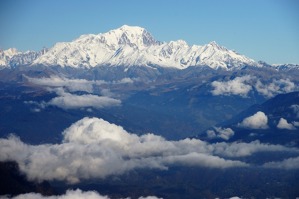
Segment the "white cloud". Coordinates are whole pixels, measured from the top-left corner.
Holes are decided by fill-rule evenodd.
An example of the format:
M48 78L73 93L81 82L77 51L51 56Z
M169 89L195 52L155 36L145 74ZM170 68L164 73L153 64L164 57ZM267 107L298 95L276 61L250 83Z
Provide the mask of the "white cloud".
M113 106L119 106L121 103L121 101L117 99L112 98L105 96L92 95L92 94L77 95L69 93L62 93L58 96L52 99L48 102L45 104L55 106L65 109L74 109L91 107L94 108L101 108Z
M69 90L70 92L81 91L86 91L84 92L92 93L93 91L93 85L101 85L107 82L103 81L104 80L96 80L76 79L71 79L63 77L55 76L51 76L48 78L45 77L41 78L33 78L25 76L28 80L30 82L34 84L42 86L51 87L57 88L62 87L65 89Z
M296 118L299 118L299 105L295 104L290 107L296 115Z
M208 130L207 133L208 138L217 138L215 137L221 138L225 140L229 140L234 134L234 131L230 128L224 128L218 127L214 127L214 129L212 130Z
M294 157L296 158L289 158L279 162L273 162L265 163L263 166L267 168L272 168L289 169L299 169L299 157Z
M93 110L89 108L96 108L96 109L114 106L120 106L121 104L121 100L115 99L111 97L105 96L100 96L91 94L87 94L79 95L65 92L63 88L58 88L51 90L54 91L58 96L53 98L49 101L48 102L42 101L43 102L29 101L24 101L24 103L35 107L31 109L34 112L39 112L44 109L48 106L56 106L63 109L76 109L87 108L88 112Z
M277 125L277 128L282 129L292 130L296 130L295 126L291 123L288 123L286 119L282 118L281 117ZM294 124L297 125L297 122Z
M77 190L67 190L67 192L66 193L62 195L50 196L44 196L38 193L33 193L21 194L17 196L11 197L3 197L3 199L77 199L81 198L88 199L110 199L110 197L106 196L104 196L94 191L82 191L79 189L75 189ZM140 197L137 199L159 199L158 197L152 196L149 196L145 197Z
M267 129L268 127L267 122L268 124L268 118L263 112L259 111L253 115L246 118L240 123L237 125L244 128L257 129Z
M244 157L249 156L255 153L262 152L269 152L288 151L292 151L294 152L298 150L294 148L288 148L284 146L280 145L273 145L260 143L260 141L255 141L248 143L238 142L234 142L230 144L224 142L220 143L217 143L210 145L213 154L222 156L223 157L235 157L233 158L240 157Z
M134 83L134 80L131 78L124 78L122 79L117 81L113 81L112 83L117 84L129 84Z
M175 165L221 168L240 167L249 166L248 164L237 160L228 159L248 156L260 151L293 151L295 149L277 145L262 144L258 142L246 143L223 143L209 144L203 141L196 139L185 139L177 141L169 141L160 136L149 134L139 136L135 134L130 134L121 127L98 118L83 118L66 129L63 133L63 141L59 144L51 144L29 145L22 142L19 138L12 136L6 139L0 139L0 161L16 161L19 165L21 171L26 174L29 180L60 180L75 183L85 179L100 178L104 178L111 175L119 175L134 169L168 169L168 167Z
M299 122L297 121L293 121L292 123L294 127L299 127Z
M211 91L213 95L239 95L243 97L247 96L249 91L250 91L254 88L256 89L258 93L268 98L272 97L278 94L287 93L294 91L298 88L297 87L294 82L288 79L275 79L271 80L271 82L268 81L268 83L258 79L254 76L246 75L247 76L237 77L233 80L225 81L213 81L211 84L213 88L213 90Z
M225 168L235 166L246 166L246 164L239 161L226 160L208 153L206 143L199 140L192 140L188 139L179 141L168 141L161 137L151 134L140 136L134 134L130 134L121 127L96 118L84 118L74 124L63 132L64 138L63 143L54 145L46 144L38 145L34 146L25 144L17 138L13 136L7 139L0 139L0 160L3 161L13 160L19 163L21 171L27 174L28 178L32 180L66 180L73 183L77 182L81 179L98 178L103 178L109 175L117 175L136 168L147 168L166 169L169 165L176 164L205 166L209 166L219 168Z
M89 93L93 93L94 92L94 88L95 86L99 86L105 84L130 84L134 83L134 81L139 79L125 78L122 79L117 81L107 82L103 80L97 80L77 79L72 79L64 77L56 76L45 77L39 78L33 78L26 76L25 77L30 83L46 87L55 88L64 88L64 90L68 90L69 92L84 91Z
M256 82L255 87L258 92L266 97L270 98L278 94L287 93L294 91L296 88L295 84L288 79L281 79L279 80L275 79L270 83L269 84L263 83L259 80Z
M36 106L31 110L34 112L39 112L43 109L50 105L59 107L65 109L91 108L100 108L114 106L119 106L121 103L121 101L112 97L114 94L107 89L98 90L93 88L103 84L107 84L107 82L100 80L73 79L56 76L52 76L48 78L32 78L25 76L28 80L30 82L34 84L47 87L49 91L54 92L59 96L52 99L48 102L40 102L26 101L25 104L30 104ZM99 96L94 94L88 94L78 95L70 92L80 91L84 91L89 93L93 93L95 90L100 93L104 96ZM116 83L131 83L134 81L129 78L125 78Z
M211 91L213 95L239 95L243 97L246 97L248 93L252 88L252 86L247 83L251 80L251 77L248 75L241 77L236 77L235 79L227 81L228 82L214 81L210 84L214 87L212 91Z

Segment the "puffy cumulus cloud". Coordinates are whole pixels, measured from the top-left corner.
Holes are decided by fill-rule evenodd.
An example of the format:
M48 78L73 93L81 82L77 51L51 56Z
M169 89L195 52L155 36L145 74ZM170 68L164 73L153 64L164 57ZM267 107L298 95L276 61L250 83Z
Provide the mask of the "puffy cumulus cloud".
M259 111L253 115L246 118L240 123L237 125L240 127L254 129L267 129L268 127L268 117L263 112Z
M117 175L138 168L146 168L167 169L169 165L178 164L188 165L207 166L218 168L226 168L234 166L246 166L245 162L226 160L210 153L206 143L199 140L188 139L177 141L167 141L163 137L150 134L139 136L127 132L121 127L97 118L85 118L72 125L63 132L64 138L61 144L44 144L33 146L24 143L16 137L12 136L7 139L0 139L0 161L8 161L10 160L18 162L21 171L25 173L32 180L65 180L71 183L77 183L80 179L99 178L103 178L109 175Z
M235 79L224 82L218 81L213 81L211 84L213 88L213 90L211 91L213 95L239 95L245 97L246 97L248 93L252 88L252 86L247 83L252 79L250 75L245 75L247 76L240 77L236 77Z
M288 93L294 91L296 88L295 83L294 83L288 79L281 79L279 80L275 79L270 83L269 84L263 83L259 80L256 81L255 87L258 92L268 98L272 97L278 94L284 93Z
M61 95L52 99L48 102L46 103L47 105L56 106L65 109L74 109L91 107L94 108L101 108L113 106L118 106L122 103L121 102L120 100L105 96L101 96L90 94L88 94L78 95L64 92L59 94Z
M212 130L208 130L207 133L208 138L212 138L210 139L217 138L221 138L225 140L229 140L234 134L234 131L230 128L224 128L218 127L214 127L214 129Z
M93 92L93 85L101 85L105 83L105 81L101 80L96 80L76 79L71 79L63 77L55 76L51 76L48 78L45 77L41 78L33 78L25 76L28 80L30 82L37 85L48 87L52 87L57 88L62 87L70 91L71 92L79 91L83 91L91 93Z
M249 91L250 91L254 88L260 94L268 98L272 97L278 94L287 93L291 92L296 90L297 88L296 84L289 79L274 79L267 82L265 82L261 80L254 76L246 75L247 76L237 77L235 79L227 81L213 81L211 84L213 88L213 90L211 91L213 95L239 95L243 97L247 96Z
M263 166L267 168L271 168L288 169L299 169L299 157L294 157L296 158L289 158L282 161L274 162L269 162L264 164Z
M72 125L68 128L62 133L64 138L63 141L65 143L70 143L87 144L98 143L104 141L112 141L120 144L127 145L131 142L137 142L138 136L134 134L130 134L126 131L120 126L110 123L102 119L94 118L84 118L78 121Z
M79 189L75 190L67 190L67 192L66 193L62 195L50 196L44 196L38 193L33 193L21 194L17 196L11 197L3 197L3 199L74 199L78 198L91 199L110 199L110 197L106 196L104 196L94 191L82 191ZM146 197L140 197L137 199L160 199L154 196L148 196Z
M286 119L282 118L281 117L277 125L277 128L282 129L292 130L296 130L296 129L295 125L297 125L297 122L294 123L294 124L290 123L288 123L288 121Z
M272 145L262 144L258 142L246 143L221 143L209 144L198 139L185 139L177 141L169 141L160 136L149 134L138 136L139 135L129 133L121 127L98 118L83 118L72 125L63 132L63 141L59 144L49 144L31 145L24 143L17 137L11 136L6 139L0 139L0 161L16 161L19 165L21 171L26 174L29 180L58 180L67 181L70 183L76 183L81 180L95 178L104 178L111 175L119 175L134 169L167 169L171 166L177 165L219 168L226 168L250 166L246 163L235 159L239 157L249 156L256 152L265 151L294 151L295 149L277 145Z

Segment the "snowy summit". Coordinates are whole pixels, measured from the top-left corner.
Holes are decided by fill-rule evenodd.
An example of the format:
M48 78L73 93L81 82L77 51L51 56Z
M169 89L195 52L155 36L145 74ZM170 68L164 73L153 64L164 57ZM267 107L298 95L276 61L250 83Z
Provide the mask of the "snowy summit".
M112 30L106 33L81 35L80 37L70 42L61 42L56 44L46 52L42 54L32 61L32 65L56 66L67 67L85 68L105 66L149 66L170 67L180 69L184 69L190 66L208 66L214 69L220 68L229 69L239 67L246 65L258 65L255 61L226 48L218 45L215 41L203 46L195 45L190 46L183 40L164 42L157 41L147 30L141 27L125 25L117 29Z

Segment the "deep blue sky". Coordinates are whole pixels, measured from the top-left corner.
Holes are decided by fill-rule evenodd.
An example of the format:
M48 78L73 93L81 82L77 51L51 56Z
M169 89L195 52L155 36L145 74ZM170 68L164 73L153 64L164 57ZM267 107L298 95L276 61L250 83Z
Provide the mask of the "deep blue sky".
M214 41L221 45L245 55L256 60L263 60L269 63L299 63L299 0L208 0L204 1L198 0L152 0L148 1L142 0L37 0L0 0L0 48L5 49L13 47L23 51L28 50L39 50L43 47L52 47L56 42L65 41L70 41L83 34L91 33L96 34L105 32L119 27L124 24L145 27L157 40L164 41L183 39L189 44L195 44L202 45Z

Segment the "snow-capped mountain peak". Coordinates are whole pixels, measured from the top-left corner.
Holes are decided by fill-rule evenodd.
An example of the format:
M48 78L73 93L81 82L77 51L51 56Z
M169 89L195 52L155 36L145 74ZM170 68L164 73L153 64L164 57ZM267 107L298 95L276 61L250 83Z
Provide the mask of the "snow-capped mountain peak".
M10 48L6 50L1 50L0 48L0 66L6 66L8 65L10 60L13 56L18 54L19 53L17 49L13 48Z
M7 56L11 57L19 53L17 49L15 48L10 48L8 49L3 51Z
M159 44L149 32L143 28L137 26L133 26L123 25L123 26L117 29L112 30L106 33L101 33L97 35L92 34L84 35L81 36L77 39L73 41L76 42L86 45L91 44L103 44L107 47L112 50L116 50L119 48L127 45L134 48L142 48L150 46Z
M140 48L141 47L145 47L158 44L160 42L157 42L154 38L148 31L143 28L136 26L132 26L124 25L120 27L120 28L112 30L106 33L102 34L100 34L101 36L106 38L109 42L120 45L128 45L132 47Z
M124 25L119 28L104 33L83 35L71 42L66 42L58 43L44 55L35 60L33 64L54 65L76 67L125 66L150 66L154 65L162 67L172 67L182 69L192 66L201 66L205 65L214 68L222 68L227 69L244 65L255 65L254 61L242 55L240 55L219 45L215 41L203 46L195 45L190 46L183 40L164 42L157 41L147 30L141 27Z
M224 51L228 51L228 49L224 47L219 45L219 44L216 43L216 41L213 41L204 46L207 48L210 48Z
M31 51L21 52L14 48L9 48L11 49L4 50L0 50L0 66L1 68L8 67L14 67L22 65L28 65L33 63L33 61L47 52L47 50L48 49L44 48L40 51L36 52L35 51Z
M188 45L184 40L180 40L167 42L161 42L157 40L143 27L123 25L119 28L104 33L96 34L88 34L82 35L78 38L70 42L61 42L57 43L46 52L32 52L20 53L13 49L8 50L4 56L4 51L0 51L1 55L0 64L14 66L31 64L32 65L57 66L66 67L85 68L107 66L141 66L152 67L153 65L157 67L170 67L180 69L184 69L190 66L198 66L196 67L208 66L214 69L221 68L228 70L246 65L259 66L255 61L219 45L214 41L202 46L200 45Z

